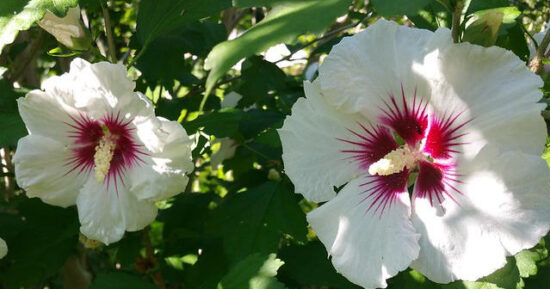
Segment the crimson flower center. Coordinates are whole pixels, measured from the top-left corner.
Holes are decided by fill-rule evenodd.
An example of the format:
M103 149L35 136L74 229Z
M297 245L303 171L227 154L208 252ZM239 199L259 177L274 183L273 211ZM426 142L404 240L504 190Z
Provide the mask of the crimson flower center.
M389 101L383 100L384 107L380 107L381 115L377 124L366 126L359 123L360 130L347 129L355 137L351 139L338 139L353 147L341 150L365 172L368 181L360 185L364 188L365 200L370 200L369 210L373 208L382 212L395 201L398 194L407 193L410 182L415 184L411 186L413 198L428 198L433 205L442 203L446 197L454 201L453 194L460 192L455 184L460 183L460 175L456 173L457 155L460 154L459 147L467 144L460 140L466 134L461 132L471 120L459 121L462 112L448 112L441 115L434 112L428 112L428 103L416 97L416 90L412 99L412 103L408 103L402 88L402 96L399 101L390 93Z
M67 123L70 127L69 136L72 140L71 150L72 154L67 163L69 169L67 173L75 171L79 174L83 174L88 175L94 172L95 180L100 183L106 182L108 187L112 181L117 187L119 179L124 182L123 178L127 170L142 163L141 155L146 155L141 145L137 142L133 133L134 128L132 124L132 119L124 119L120 117L120 113L111 113L106 116L97 120L82 114L78 118L71 117L73 123Z

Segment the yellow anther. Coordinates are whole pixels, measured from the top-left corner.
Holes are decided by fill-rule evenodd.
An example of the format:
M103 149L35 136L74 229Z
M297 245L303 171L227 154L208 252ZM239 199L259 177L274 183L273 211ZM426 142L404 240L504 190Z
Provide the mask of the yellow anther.
M368 171L370 175L378 175L385 176L400 172L407 168L413 168L417 159L414 152L410 150L408 146L404 146L406 147L396 149L392 151L376 162L370 165Z
M95 168L95 177L98 183L102 183L104 180L109 170L111 161L113 157L116 146L115 142L113 140L108 131L107 131L104 136L100 139L99 143L95 148L94 160Z

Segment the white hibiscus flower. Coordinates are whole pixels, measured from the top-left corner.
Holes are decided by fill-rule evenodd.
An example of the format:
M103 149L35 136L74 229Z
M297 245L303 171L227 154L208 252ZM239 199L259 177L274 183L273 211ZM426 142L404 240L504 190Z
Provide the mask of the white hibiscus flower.
M386 287L386 280L409 266L421 272L433 281L445 283L458 279L475 280L505 265L505 257L535 245L550 228L550 191L547 166L540 156L545 142L546 126L539 113L545 106L537 102L541 97L542 80L529 71L521 60L510 52L497 47L485 48L467 43L453 44L449 29L440 29L435 32L404 27L382 19L364 31L337 44L321 66L318 79L312 83L304 82L306 99L299 99L280 130L285 168L297 191L313 202L326 202L307 216L310 224L326 247L337 270L353 282L367 288ZM337 195L332 188L344 185Z
M81 59L75 59L71 64L70 72L47 80L42 85L43 90L34 90L18 100L19 110L30 134L20 140L13 160L17 182L26 192L29 197L40 197L45 203L66 207L76 203L81 224L81 232L89 238L108 244L120 240L124 232L140 230L153 221L157 214L156 201L165 199L183 191L188 180L186 173L192 172L191 151L191 142L185 131L179 123L156 117L151 102L139 92L134 92L135 83L127 78L125 66L103 62L91 64Z
M8 252L8 248L6 243L1 237L0 239L0 259L1 259L6 256Z

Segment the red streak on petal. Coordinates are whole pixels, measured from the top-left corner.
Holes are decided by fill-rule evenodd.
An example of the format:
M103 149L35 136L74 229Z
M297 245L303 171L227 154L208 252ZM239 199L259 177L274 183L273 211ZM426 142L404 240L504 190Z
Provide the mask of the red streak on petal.
M441 117L431 116L431 124L426 139L426 143L422 151L430 155L435 159L447 159L451 158L453 154L458 152L454 147L465 144L466 143L460 142L460 138L466 134L459 131L472 120L470 120L460 123L456 123L462 113L451 114L445 114Z
M414 147L418 142L424 138L424 133L428 123L428 115L426 111L427 103L423 103L422 98L417 102L416 90L414 94L412 106L408 106L403 88L401 86L401 91L402 95L401 104L398 104L393 94L390 94L390 104L384 100L383 101L386 107L380 109L383 113L380 122L392 128L409 146Z
M95 149L102 137L106 136L101 126L106 126L112 139L116 144L108 172L104 182L108 187L113 183L118 193L118 185L125 185L124 181L126 170L129 168L140 165L145 163L140 155L148 155L143 149L141 145L136 142L132 133L134 129L131 125L131 120L125 120L120 117L120 113L111 113L99 120L94 120L84 114L80 114L78 118L71 116L73 123L66 123L70 128L69 137L73 139L73 145L70 147L73 154L69 159L66 165L70 167L67 173L68 174L76 170L78 174L90 174L93 170L95 165L94 161Z
M407 192L407 183L409 175L409 170L406 169L401 172L385 176L376 175L366 177L371 180L360 185L368 187L363 193L368 195L361 201L363 202L371 198L371 203L367 209L367 213L374 208L374 213L380 211L380 216L382 215L385 209L390 209L396 198L399 194Z
M359 163L359 167L366 170L373 163L382 158L390 152L398 148L398 145L395 141L388 128L381 126L374 127L372 125L368 128L361 124L357 124L361 127L361 131L358 132L348 129L358 140L349 140L338 138L337 139L353 146L353 148L342 150L343 153L351 154L350 159Z
M449 165L444 165L436 163L432 163L427 161L420 161L418 164L419 173L416 182L414 190L414 197L425 198L429 199L432 206L436 200L440 205L444 200L447 197L456 202L451 193L450 189L460 194L459 190L455 188L454 183L460 183L456 178L457 174L453 174L453 166Z

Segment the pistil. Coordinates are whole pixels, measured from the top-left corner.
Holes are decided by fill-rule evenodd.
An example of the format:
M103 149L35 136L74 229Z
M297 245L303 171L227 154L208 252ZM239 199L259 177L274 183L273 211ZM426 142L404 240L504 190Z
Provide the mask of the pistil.
M370 175L378 175L385 176L401 172L406 168L411 169L415 166L417 159L417 154L409 148L410 147L406 145L392 151L376 162L369 166L368 171Z
M98 183L102 183L107 175L109 170L116 146L116 144L113 137L105 126L103 126L104 136L101 137L98 144L95 148L94 160L95 178Z

